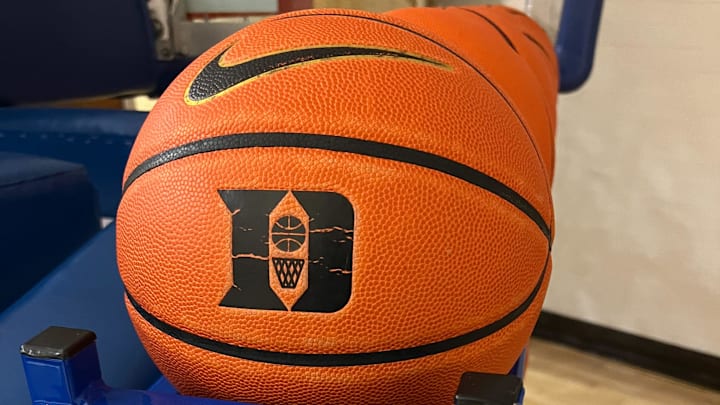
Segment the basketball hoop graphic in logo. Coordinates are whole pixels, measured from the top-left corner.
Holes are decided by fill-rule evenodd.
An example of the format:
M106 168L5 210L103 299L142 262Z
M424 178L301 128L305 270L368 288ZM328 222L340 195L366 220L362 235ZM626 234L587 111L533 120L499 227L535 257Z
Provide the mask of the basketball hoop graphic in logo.
M351 292L354 213L349 201L342 195L330 192L251 190L220 190L219 193L229 211L233 226L232 243L232 285L221 302L220 306L243 308L313 312L335 312L347 304Z
M297 218L289 215L279 219L273 224L271 234L272 239L275 250L288 253L296 251L305 245L306 235L306 226ZM282 288L296 288L304 266L306 262L306 258L292 258L276 256L271 254L272 263L279 283Z
M308 271L302 271L308 259L308 237L307 233L309 218L307 214L290 191L288 192L270 214L269 219L270 238L269 249L269 280L271 288L289 311L307 289L308 283Z

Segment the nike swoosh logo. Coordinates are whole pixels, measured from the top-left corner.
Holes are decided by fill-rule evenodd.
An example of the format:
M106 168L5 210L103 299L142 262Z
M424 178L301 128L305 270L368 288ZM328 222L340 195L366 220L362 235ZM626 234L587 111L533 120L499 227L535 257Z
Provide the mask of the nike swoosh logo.
M263 56L231 66L223 65L222 60L230 48L222 52L200 71L188 88L185 95L186 103L191 104L199 104L223 93L250 80L266 74L320 60L355 57L372 58L388 58L401 59L429 64L444 69L450 69L448 65L435 60L398 51L380 48L341 46L333 46L331 47L320 47L290 50Z

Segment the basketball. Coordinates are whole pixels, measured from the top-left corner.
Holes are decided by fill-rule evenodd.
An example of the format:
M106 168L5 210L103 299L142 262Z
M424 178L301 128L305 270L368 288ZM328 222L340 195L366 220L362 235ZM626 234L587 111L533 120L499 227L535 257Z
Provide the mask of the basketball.
M147 351L160 370L182 394L265 404L451 404L461 375L467 371L507 374L527 343L541 308L550 277L554 211L550 194L557 69L549 39L527 18L502 7L475 7L473 11L412 9L383 14L334 9L307 10L268 18L235 33L200 56L171 84L148 116L135 143L125 171L122 200L117 216L117 257L130 318Z
M454 41L457 45L458 52L484 74L501 93L507 95L508 101L528 128L528 132L533 135L533 141L545 164L551 181L554 173L554 154L555 112L559 75L557 63L552 44L542 28L525 14L503 6L470 6L442 8L408 8L391 11L386 14L420 25L447 41ZM491 39L503 42L505 46L488 47L486 42Z

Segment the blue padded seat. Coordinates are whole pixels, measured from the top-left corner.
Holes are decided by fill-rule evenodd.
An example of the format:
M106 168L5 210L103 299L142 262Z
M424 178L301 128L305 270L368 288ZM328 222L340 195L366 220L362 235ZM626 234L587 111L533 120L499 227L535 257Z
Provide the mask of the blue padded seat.
M53 269L99 230L99 217L96 193L89 181L85 169L80 165L68 162L28 155L0 152L0 312L16 300L39 280Z
M102 216L114 217L120 199L124 169L136 136L147 114L143 112L113 110L32 108L0 108L0 151L33 154L78 163L85 167L91 182L98 192Z
M20 345L51 325L71 327L91 330L96 333L100 361L104 380L113 387L145 389L159 378L160 374L149 358L132 327L124 305L123 296L124 291L116 264L115 241L115 226L111 225L99 233L84 246L13 305L0 314L0 361L2 373L0 380L0 404L30 404L30 399L19 352Z

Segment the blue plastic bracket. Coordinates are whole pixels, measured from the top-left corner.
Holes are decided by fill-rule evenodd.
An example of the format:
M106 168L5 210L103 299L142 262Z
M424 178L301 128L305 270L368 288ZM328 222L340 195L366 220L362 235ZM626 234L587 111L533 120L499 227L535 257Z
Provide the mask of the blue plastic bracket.
M114 389L107 386L102 380L94 332L85 330L51 326L22 345L20 351L30 395L34 405L159 405L244 405L234 402L182 396L177 394L136 390Z
M93 332L84 330L59 327L50 327L21 346L22 359L28 385L33 403L72 404L75 398L92 385L101 383L101 375L97 349L95 342L96 337Z
M509 373L510 375L514 375L522 379L524 379L527 364L528 352L527 348L525 348L518 359Z

